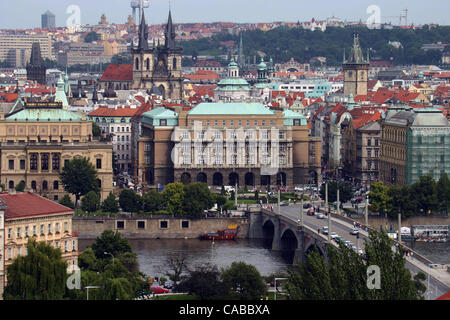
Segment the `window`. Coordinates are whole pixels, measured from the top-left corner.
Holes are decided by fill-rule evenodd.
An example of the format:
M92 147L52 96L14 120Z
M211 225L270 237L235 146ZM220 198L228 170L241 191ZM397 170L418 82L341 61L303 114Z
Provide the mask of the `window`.
M116 229L124 229L124 223L125 225L124 221L116 221Z
M285 139L285 131L279 131L279 139Z
M42 225L40 227L40 234L43 235L44 235L45 227L46 226Z
M64 251L67 252L68 250L68 241L64 241Z
M54 181L53 184L53 188L54 190L58 190L59 188L59 181Z
M242 126L242 121L240 119L238 122L239 127L240 126Z
M52 224L48 224L48 234L52 234Z
M55 248L59 248L59 241L55 241Z
M167 124L167 119L160 119L160 125L162 126L166 126Z
M183 229L189 228L189 220L183 220L181 223L182 230Z
M68 222L64 222L64 232L68 232Z
M52 170L59 170L60 168L60 158L59 154L53 154L52 159Z
M57 235L60 231L60 227L59 223L56 223L55 226L55 232Z
M64 166L68 165L69 163L69 159L65 159L64 162Z
M32 190L36 190L37 189L36 186L37 185L36 181L32 181L31 184L31 186Z
M368 138L367 143L368 146L371 146L371 138Z
M114 127L111 127L111 133L115 132L114 131Z
M168 227L168 221L166 220L162 220L164 221L160 221L160 229L167 229Z
M75 251L76 249L76 244L75 240L72 240L72 251Z
M101 169L102 167L102 159L96 159L96 167L97 169Z
M42 189L44 190L48 190L48 182L44 180L42 184Z
M28 237L29 235L29 227L27 226L25 226L25 237Z
M10 180L12 181L9 181L9 189L14 189L14 181Z
M137 229L145 229L145 221L137 221Z
M267 125L265 124L265 120L262 120L262 126L263 126Z
M36 236L37 234L37 227L35 224L33 227L33 236Z
M12 230L10 227L8 230L8 238L11 238L12 236Z
M49 155L45 153L41 155L41 170L49 170Z
M300 126L301 124L301 123L300 119L294 119L293 121L293 125L296 126Z
M250 126L250 120L247 120L246 122L246 126Z
M14 170L14 160L9 160L9 170Z
M375 146L378 146L379 145L379 141L376 137L374 140L375 140Z
M26 160L22 159L20 161L20 170L25 170L25 161Z
M30 155L30 170L37 170L38 168L38 155L34 153Z
M214 123L215 126L218 126L218 120L215 120Z
M256 120L254 120L254 126L257 126L258 125L258 121Z
M8 260L12 260L12 248L8 248Z
M17 229L17 238L21 238L21 229L19 226Z

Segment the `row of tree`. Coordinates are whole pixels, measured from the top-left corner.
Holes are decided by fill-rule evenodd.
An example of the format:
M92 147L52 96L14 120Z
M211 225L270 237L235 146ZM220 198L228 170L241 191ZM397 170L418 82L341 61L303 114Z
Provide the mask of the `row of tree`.
M448 212L450 205L450 180L445 172L437 182L429 175L420 177L418 181L414 184L401 186L395 185L387 186L380 182L375 182L371 184L369 196L372 211L387 215L394 218L401 212L402 217L439 212Z
M300 27L290 28L283 26L266 32L259 30L243 31L244 54L251 57L258 56L261 51L278 63L287 61L292 57L297 61L304 63L315 57L326 57L328 65L340 66L345 48L348 55L353 42L353 32L358 31L361 45L366 56L366 50L370 48L370 56L389 61L399 65L422 64L440 64L441 52L434 50L425 51L421 48L423 44L440 42L445 43L450 43L450 27L442 26L430 28L426 26L417 30L395 28L390 30L386 29L370 29L365 27L351 26L343 28L329 27L323 32L318 30L314 31L306 30ZM239 44L239 35L222 34L207 38L201 38L182 42L185 55L218 55L228 54L228 48L219 43L232 40ZM392 46L389 42L398 42L402 45L397 48Z
M87 291L83 289L88 286L94 286L99 287L89 292L89 300L130 300L149 288L149 284L144 274L139 272L139 266L136 254L132 250L130 244L126 239L122 239L119 233L107 230L88 248L77 258L80 269L80 288L70 288L67 283L71 274L67 273L67 263L62 259L61 250L52 246L44 241L38 243L34 240L29 240L27 247L27 255L18 257L7 268L7 275L8 281L4 291L4 300L87 300Z

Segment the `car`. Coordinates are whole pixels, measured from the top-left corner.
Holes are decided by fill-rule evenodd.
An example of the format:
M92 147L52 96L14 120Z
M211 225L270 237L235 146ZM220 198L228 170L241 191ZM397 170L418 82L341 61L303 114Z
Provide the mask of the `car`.
M333 239L336 243L343 242L344 240L345 239L341 236L339 235Z
M325 225L322 229L322 233L327 235L328 233L328 227L326 226Z
M344 240L344 244L348 247L351 243L350 241L346 240Z
M287 206L290 204L288 202L282 201L280 202L280 206Z
M172 289L174 284L173 281L169 280L168 280L164 283L164 287L167 289Z
M169 291L169 290L160 286L153 286L153 284L150 288L150 291L153 293L157 294L164 293L168 293Z
M314 216L314 211L311 209L307 211L307 215L310 216Z
M303 192L303 188L300 187L296 187L295 186L294 191L299 192Z
M318 213L320 214L317 214L317 219L324 219L325 217L322 213Z
M362 249L358 249L357 252L358 254L363 255L364 253Z
M332 240L333 239L336 238L338 235L336 232L331 232L330 236Z
M312 205L309 203L305 203L303 206L304 209L307 209L311 207Z
M350 232L351 235L357 235L359 232L359 228L355 228L357 227L353 228Z

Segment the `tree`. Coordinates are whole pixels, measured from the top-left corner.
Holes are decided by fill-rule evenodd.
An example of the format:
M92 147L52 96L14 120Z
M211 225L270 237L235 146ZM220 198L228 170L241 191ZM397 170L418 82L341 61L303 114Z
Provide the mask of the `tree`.
M328 200L329 202L333 202L337 201L337 189L339 186L339 191L340 203L344 203L348 201L352 198L353 195L351 186L343 182L339 182L333 181L329 183L328 184ZM320 195L322 199L325 199L325 184L322 184L321 188L320 189Z
M427 175L425 176L421 176L418 181L411 186L411 196L416 200L418 205L418 209L423 211L425 214L437 210L439 202L438 199L437 186L435 181L431 175Z
M437 183L437 196L439 203L439 208L444 211L447 212L450 205L450 181L446 172L441 177Z
M93 191L90 191L82 198L81 203L81 209L84 211L89 213L94 212L99 210L100 206L100 198L99 194Z
M115 213L119 212L119 206L115 195L111 192L110 192L106 199L103 202L102 207L102 211L106 212Z
M59 204L61 204L62 205L70 208L73 209L75 208L74 204L71 200L69 195L67 194L65 194L61 200L60 199Z
M143 196L144 210L145 212L149 212L154 213L162 208L164 204L163 201L163 196L156 190L152 189Z
M204 210L210 209L214 204L215 198L209 189L206 183L196 182L197 183L192 183L184 187L184 194L183 209L184 213L190 215L194 217L202 217Z
M125 189L120 192L119 197L119 204L123 211L128 212L137 212L141 210L142 210L142 198L140 195L136 194L134 190L130 189Z
M374 212L378 212L382 214L386 213L388 210L389 197L388 194L388 187L386 186L381 182L372 182L369 194L369 199L372 209Z
M25 189L25 183L23 180L21 181L15 186L15 190L18 192L23 192Z
M98 34L96 32L92 31L93 32L90 32L85 36L84 41L87 43L91 43L91 42L99 40L100 38Z
M75 203L75 207L77 207L78 200L90 191L100 192L100 189L97 180L97 171L87 158L76 157L72 159L65 164L62 171L59 176L62 183L64 187L65 191L75 195L76 198Z
M183 274L187 269L187 256L183 254L181 255L176 254L172 254L168 256L167 255L165 262L166 269L165 270L166 274L172 281L177 282L181 280L182 280Z
M58 300L63 299L66 293L67 265L61 256L61 250L53 247L45 242L38 243L34 240L29 240L27 247L28 252L26 256L18 256L7 268L7 275L8 281L4 291L4 300Z
M189 271L189 275L177 286L177 291L183 291L188 292L197 296L202 300L219 300L225 296L226 292L225 288L221 279L221 274L217 267L210 264L206 264L195 267L197 268Z
M184 184L180 182L170 183L167 185L162 193L163 199L168 211L176 216L181 216L183 213L184 192Z
M421 298L420 286L412 278L410 272L405 266L405 259L402 249L393 249L392 240L383 232L379 233L370 231L369 238L365 243L365 254L364 258L348 247L341 243L339 249L328 247L328 262L319 253L317 249L308 252L305 263L300 263L291 270L288 270L289 275L287 283L287 289L291 299L296 299L328 300L332 299L341 300L415 300ZM379 290L372 290L367 287L367 267L374 265L380 267L381 286Z
M96 238L95 242L93 243L91 247L95 254L96 258L101 259L106 259L104 258L110 259L111 257L104 252L111 254L115 257L127 252L132 252L131 246L127 240L122 238L120 232L115 232L111 230L105 230L100 236Z
M223 270L222 275L225 288L228 290L229 297L233 299L246 300L258 300L266 294L267 289L262 277L256 268L252 265L247 264L243 262L233 262L230 267Z
M101 136L101 129L96 123L92 123L92 134L94 137L98 137Z
M227 198L223 195L219 194L216 194L215 198L215 202L217 203L218 208L223 209L223 207L226 203L227 202Z

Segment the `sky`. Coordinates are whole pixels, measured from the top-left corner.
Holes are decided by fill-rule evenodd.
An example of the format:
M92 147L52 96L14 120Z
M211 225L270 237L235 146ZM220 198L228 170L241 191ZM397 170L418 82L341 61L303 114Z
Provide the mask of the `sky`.
M424 24L435 23L443 25L450 25L450 0L322 0L318 1L310 0L170 0L170 5L174 23L207 22L214 22L221 21L225 22L246 23L283 21L294 22L300 21L321 20L334 16L349 21L367 21L373 13L367 13L368 6L375 5L379 7L381 22L391 22L397 25L403 9L408 8L408 22L416 24ZM0 0L0 29L23 29L41 27L41 14L48 10L56 14L56 25L60 27L67 25L67 20L73 13L67 11L72 4L79 7L81 24L97 24L102 14L106 15L108 22L113 23L125 23L129 14L131 14L130 0L16 0L12 1ZM161 24L166 22L169 8L169 0L154 0L150 0L150 7L145 10L147 24Z

